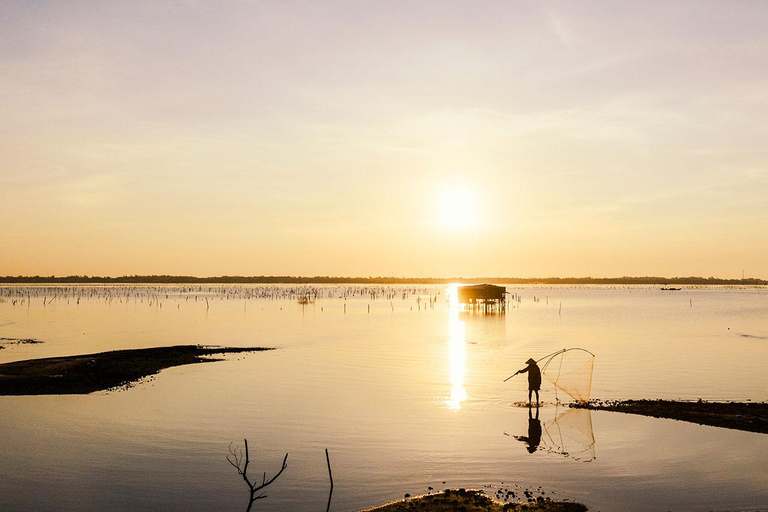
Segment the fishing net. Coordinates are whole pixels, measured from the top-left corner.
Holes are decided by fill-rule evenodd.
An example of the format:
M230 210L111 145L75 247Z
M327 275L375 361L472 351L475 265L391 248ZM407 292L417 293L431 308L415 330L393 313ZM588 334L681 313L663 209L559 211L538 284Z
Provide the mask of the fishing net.
M595 459L595 441L593 433L590 410L578 408L574 409L568 409L557 415L552 419L544 422L542 426L543 433L541 447L548 452L562 455L581 462L589 462Z
M542 376L556 386L556 394L558 389L566 393L579 402L586 402L590 399L594 361L594 355L589 351L578 348L570 348L553 353L539 360Z

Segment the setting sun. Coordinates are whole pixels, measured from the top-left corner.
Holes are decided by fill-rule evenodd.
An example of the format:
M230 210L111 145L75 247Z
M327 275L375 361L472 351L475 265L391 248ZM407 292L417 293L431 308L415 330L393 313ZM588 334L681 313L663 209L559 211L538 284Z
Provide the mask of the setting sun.
M477 207L474 195L469 189L457 188L443 191L441 195L439 210L439 219L442 226L449 229L465 229L475 225L478 217L477 211Z

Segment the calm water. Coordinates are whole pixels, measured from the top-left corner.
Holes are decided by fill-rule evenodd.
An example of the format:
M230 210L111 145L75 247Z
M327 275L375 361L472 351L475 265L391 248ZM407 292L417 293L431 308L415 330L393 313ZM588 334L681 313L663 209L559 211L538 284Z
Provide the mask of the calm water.
M276 351L235 356L223 362L171 368L129 390L80 396L0 397L0 510L244 510L246 487L226 461L228 443L249 439L255 472L275 472L288 451L288 468L256 508L271 511L323 510L329 494L324 448L330 451L335 483L332 511L352 511L434 488L480 487L488 490L542 487L548 495L582 501L593 510L753 510L768 507L768 436L615 413L572 411L554 405L555 391L545 383L541 398L549 404L541 409L542 443L533 454L517 436L528 436L528 410L514 405L527 397L525 376L501 383L530 357L539 357L563 347L583 346L596 354L592 393L596 398L667 398L762 401L768 399L768 289L707 287L665 293L653 287L507 287L522 300L504 315L469 315L448 307L448 287L320 287L314 304L299 305L295 287L7 287L0 289L0 338L36 338L44 344L10 345L0 352L0 362L129 348L184 344L279 347Z

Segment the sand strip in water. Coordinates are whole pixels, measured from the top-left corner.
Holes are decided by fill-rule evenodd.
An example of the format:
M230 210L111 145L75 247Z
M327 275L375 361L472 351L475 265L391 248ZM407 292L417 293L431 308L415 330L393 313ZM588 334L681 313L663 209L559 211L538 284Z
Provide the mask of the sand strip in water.
M585 404L574 403L571 407L628 413L654 417L672 419L705 425L759 433L768 433L768 403L760 402L713 402L701 401L645 400L626 400L622 401L591 401Z
M216 354L239 353L272 350L268 348L256 347L208 347L196 345L177 346L122 350L74 356L34 359L0 364L0 395L85 394L129 385L145 377L156 374L166 368L182 365L223 360L210 357Z

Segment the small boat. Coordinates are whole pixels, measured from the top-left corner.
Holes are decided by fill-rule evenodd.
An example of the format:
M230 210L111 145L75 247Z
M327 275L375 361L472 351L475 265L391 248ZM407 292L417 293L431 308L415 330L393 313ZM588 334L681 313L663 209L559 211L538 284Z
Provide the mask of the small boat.
M661 290L664 291L680 291L681 289L682 288L668 287L662 287Z

